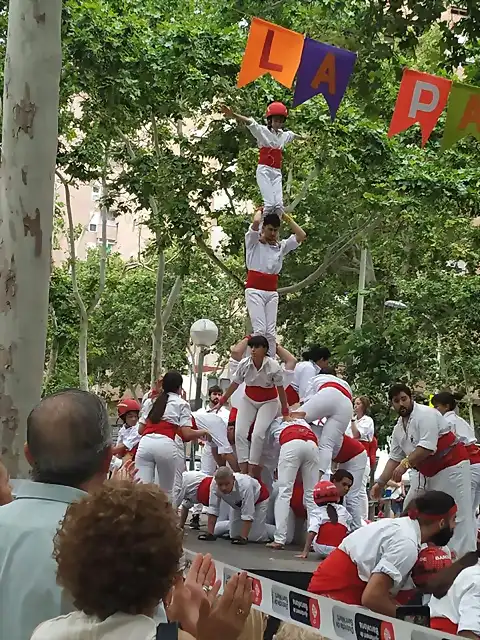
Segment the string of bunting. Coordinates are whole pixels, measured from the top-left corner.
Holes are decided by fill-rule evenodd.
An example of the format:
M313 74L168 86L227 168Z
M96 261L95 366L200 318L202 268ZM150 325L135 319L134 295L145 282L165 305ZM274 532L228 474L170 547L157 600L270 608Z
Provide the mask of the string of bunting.
M282 85L291 89L296 76L293 106L296 107L319 94L323 95L328 105L332 121L334 120L351 78L357 57L356 53L306 37L301 34L258 18L253 17L237 83L237 87L242 87L268 73ZM389 138L418 123L422 133L422 148L426 144L442 113L448 104L445 127L441 145L442 150L448 149L461 139L471 134L480 141L480 88L449 80L445 78L405 68L388 134Z

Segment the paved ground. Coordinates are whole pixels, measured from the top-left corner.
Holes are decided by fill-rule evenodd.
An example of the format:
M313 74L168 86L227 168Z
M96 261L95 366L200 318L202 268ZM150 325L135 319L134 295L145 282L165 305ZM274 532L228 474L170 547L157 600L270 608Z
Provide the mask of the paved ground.
M218 539L214 542L199 541L197 537L199 532L189 529L187 524L183 547L191 551L199 553L211 553L217 560L239 568L251 570L287 571L312 573L318 565L318 561L311 554L311 559L305 560L295 558L295 554L300 552L299 547L291 546L282 551L273 551L261 543L250 543L245 546L234 546L228 540Z

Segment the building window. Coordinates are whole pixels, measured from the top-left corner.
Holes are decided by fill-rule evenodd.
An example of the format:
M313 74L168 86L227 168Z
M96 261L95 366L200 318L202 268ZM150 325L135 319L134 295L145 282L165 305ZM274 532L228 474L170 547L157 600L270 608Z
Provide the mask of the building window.
M451 15L454 16L461 16L463 17L468 16L468 11L467 9L455 6L450 7Z
M98 231L97 230L97 225L93 223L90 223L89 226L89 231L94 232Z
M99 183L94 183L92 186L92 200L97 201L101 196L101 187Z

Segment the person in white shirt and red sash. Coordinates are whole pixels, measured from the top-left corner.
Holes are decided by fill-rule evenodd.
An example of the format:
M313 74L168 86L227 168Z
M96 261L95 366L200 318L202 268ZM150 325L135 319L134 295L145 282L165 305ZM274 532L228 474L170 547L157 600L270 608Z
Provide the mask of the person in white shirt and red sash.
M216 472L210 487L209 505L207 509L208 517L207 533L198 535L199 540L214 541L218 535L223 535L224 531L221 523L217 523L221 500L225 501L230 507L230 512L228 528L232 544L244 545L248 542L264 542L271 538L270 532L274 528L266 523L269 497L269 491L263 483L245 474L235 473L228 467L220 467Z
M456 434L460 441L465 445L468 455L470 463L473 514L475 519L480 502L480 449L477 443L474 428L456 413L456 400L453 394L447 391L443 391L434 395L432 399L433 406L440 412Z
M371 494L373 499L378 500L385 485L391 479L398 483L407 469L413 468L419 472L417 482L413 482L405 500L405 507L423 491L433 490L444 491L453 497L458 507L456 532L448 547L459 557L476 549L476 538L472 510L470 465L466 448L459 440L450 426L437 410L414 402L411 390L404 384L395 384L389 391L389 397L395 410L400 415L393 431L389 459L380 477L372 488Z
M328 348L315 345L302 355L303 360L296 365L292 385L297 394L296 398L296 402L304 402L311 382L314 377L320 374L321 370L328 367L329 360L331 356L331 352Z
M266 546L278 550L283 549L287 541L288 522L291 500L296 479L298 473L302 477L304 505L310 518L315 506L313 499L313 491L319 479L319 460L318 441L309 424L301 419L285 422L279 417L270 424L270 437L274 442L274 449L279 450L277 467L278 479L278 495L275 502L275 532L274 541Z
M177 453L175 438L178 434L184 442L204 438L208 440L210 436L206 430L196 430L192 428L192 413L189 404L181 396L183 380L182 375L177 371L170 371L165 374L162 384L162 391L156 398L145 422L140 424L138 431L141 438L135 460L139 481L147 483L153 483L157 477L159 485L171 499L174 485L177 465Z
M359 441L364 447L367 454L367 465L365 469L365 476L363 480L364 490L361 495L362 513L363 520L368 518L368 495L366 489L370 477L371 465L371 459L375 457L376 449L375 431L374 422L368 413L370 406L370 400L365 396L359 396L354 399L354 408L355 414L346 432L347 435Z
M307 238L305 233L289 216L283 215L293 233L286 239L279 241L280 218L275 214L266 214L262 222L262 213L259 209L255 214L251 225L245 235L247 278L245 286L245 297L247 309L252 325L252 335L265 335L269 342L269 355L274 358L276 350L276 326L279 298L277 293L279 274L283 265L283 260L286 255L297 248Z
M458 575L445 596L440 599L433 597L429 601L430 613L430 627L435 630L476 640L480 637L480 563L465 569Z
M341 446L334 448L332 462L338 464L342 469L351 473L353 477L353 484L350 490L344 499L343 504L352 517L352 529L360 528L364 519L363 512L363 495L366 494L366 478L365 471L368 461L367 453L361 443L357 440L345 435L342 440Z
M181 504L180 525L184 529L189 510L199 504L208 507L210 498L210 488L213 480L213 476L208 475L200 471L187 471L183 473L181 493L180 491L176 506Z
M331 369L322 369L322 373L312 379L307 395L307 400L298 410L292 413L293 418L302 417L309 423L319 420L326 419L320 431L319 446L320 458L319 465L320 475L324 474L330 467L334 451L338 451L342 444L344 435L350 421L353 411L351 388L346 381L337 377Z
M391 593L399 589L410 573L416 562L423 543L430 541L439 546L447 544L453 534L457 509L452 496L440 491L429 491L416 499L416 508L409 512L409 517L394 519L381 519L353 532L318 566L311 579L308 591L349 604L365 606L374 612L395 618L398 604Z
M245 392L238 402L238 412L236 418L235 435L236 453L241 472L259 478L261 473L260 463L265 439L268 428L278 413L280 400L282 416L289 417L288 403L283 385L283 370L277 362L266 355L268 350L268 342L264 336L252 336L248 341L248 345L251 349L251 355L245 358L238 364L232 381L218 405L223 406L242 383L245 383ZM250 448L248 438L252 422L254 425Z
M257 141L260 150L256 174L257 182L263 199L265 215L277 211L281 214L283 210L282 166L283 150L285 146L296 138L303 139L303 137L288 130L282 128L288 116L288 109L282 102L272 102L267 108L265 116L267 120L267 126L258 124L253 118L244 116L236 113L225 105L222 109L224 115L246 125Z
M321 556L326 557L335 550L353 528L351 516L344 506L340 504L340 496L337 486L330 481L322 480L315 486L313 494L315 504L319 507L310 515L308 523L308 531L303 553L297 556L306 560L313 544L313 551Z

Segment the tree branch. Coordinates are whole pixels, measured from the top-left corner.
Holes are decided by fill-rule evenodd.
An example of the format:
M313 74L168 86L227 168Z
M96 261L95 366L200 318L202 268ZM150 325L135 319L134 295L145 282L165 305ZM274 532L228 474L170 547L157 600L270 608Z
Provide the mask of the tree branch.
M174 306L180 294L183 283L183 278L178 275L170 291L162 316L163 325L166 325L171 315Z
M304 183L299 193L295 198L285 209L285 213L292 213L297 206L306 195L313 181L317 178L319 171L318 167L313 168Z
M237 284L243 289L244 287L244 282L226 266L221 259L217 257L212 248L208 246L202 238L198 236L195 236L195 240L198 247L225 273Z
M106 181L106 175L108 159L108 148L105 153L104 167L102 175L102 199L101 212L102 234L99 262L99 282L96 293L87 310L87 316L90 316L97 306L103 293L105 287L106 277L107 242L107 215L108 211L104 199L108 194L108 189Z
M284 295L297 292L314 283L318 278L322 276L331 265L355 242L359 234L372 229L378 221L376 220L365 223L355 230L346 234L340 239L334 242L329 248L326 253L323 261L318 268L303 280L295 284L277 290L279 295ZM332 252L338 245L339 247L336 251Z

